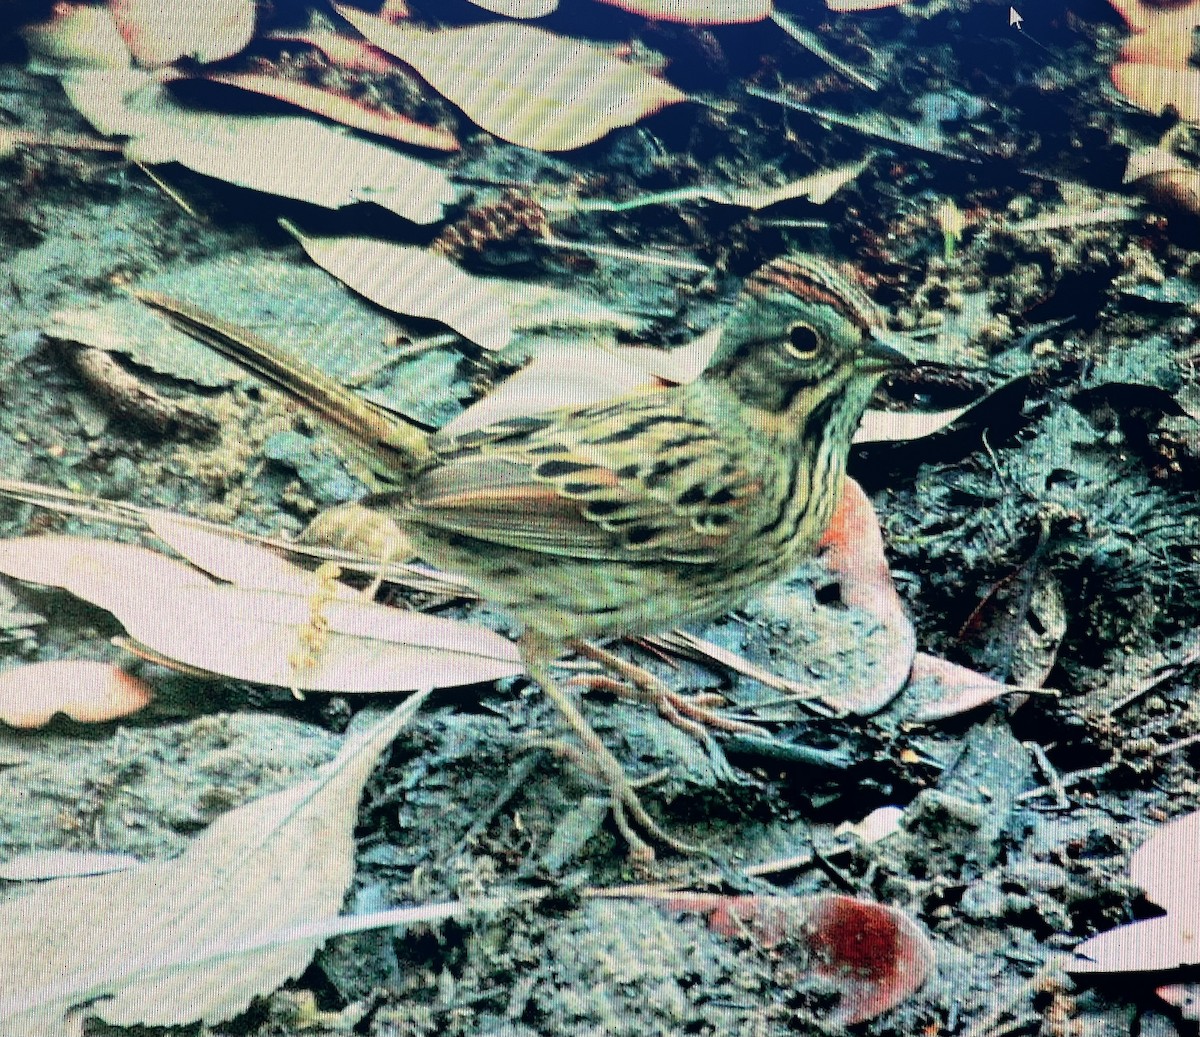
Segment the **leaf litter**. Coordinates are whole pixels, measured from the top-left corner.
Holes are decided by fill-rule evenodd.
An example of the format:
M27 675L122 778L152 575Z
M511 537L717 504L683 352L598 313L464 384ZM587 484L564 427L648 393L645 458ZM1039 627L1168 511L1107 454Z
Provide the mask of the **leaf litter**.
M1149 570L1157 571L1166 564L1170 564L1183 582L1187 583L1187 559L1179 555L1177 545L1183 524L1173 534L1151 523L1145 555L1131 555L1123 550L1122 537L1112 535L1118 524L1117 515L1101 508L1098 516L1094 507L1099 491L1115 502L1115 508L1130 502L1135 526L1147 527L1147 512L1152 514L1156 507L1173 515L1170 509L1172 502L1141 487L1132 497L1127 496L1130 481L1123 472L1104 480L1103 463L1097 466L1087 457L1085 448L1097 449L1096 428L1089 429L1071 417L1064 421L1045 423L1043 414L1035 413L1026 425L1033 433L1033 453L1038 463L1027 465L1021 451L1005 439L1001 431L989 429L989 438L984 442L977 458L983 462L984 473L953 471L946 477L949 487L939 486L929 493L929 483L923 480L916 484L916 492L921 493L927 510L914 521L908 521L908 517L902 510L895 527L890 529L900 563L898 575L902 582L919 579L905 567L915 558L936 570L938 559L947 559L945 582L969 580L978 587L987 587L989 582L980 579L981 569L986 569L990 562L981 563L975 556L981 535L987 538L998 568L1027 554L1029 527L1022 529L1013 516L1028 515L1031 505L1040 503L1066 508L1078 503L1063 487L1063 481L1078 477L1083 492L1078 496L1084 500L1082 511L1091 524L1072 529L1070 513L1064 517L1056 513L1048 569L1056 574L1052 586L1059 587L1047 611L1028 609L1024 618L1041 620L1047 616L1054 620L1052 653L1045 653L1045 660L1036 668L1044 671L1052 667L1072 677L1078 676L1080 637L1079 606L1081 590L1095 595L1095 601L1100 601L1102 593L1096 591L1096 569L1110 573L1115 573L1122 557L1126 559L1126 568L1117 573L1117 581L1123 587L1136 587L1139 579ZM890 292L907 290L905 279L914 276L921 277L919 271L924 261L923 246L910 235L902 223L887 228L890 237L876 240L871 236L879 230L881 223L873 213L856 213L856 225L861 225L862 235L854 238L856 250L860 252L872 275L882 278L881 285ZM1064 252L1081 239L1075 236L1080 228L1059 223L1058 230L1066 232L1050 243L1040 239L1032 239L1016 246L1008 238L996 237L1004 245L988 246L986 240L992 229L984 229L975 239L976 249L963 264L970 277L982 268L992 273L1003 270L1010 253L1017 262L1027 261L1032 255L1049 270L1057 274ZM912 680L916 682L933 677L955 686L955 680L964 693L957 706L972 702L977 706L992 700L997 693L995 684L980 695L972 698L974 691L972 684L979 679L979 675L961 667L918 653L913 659ZM948 906L939 919L939 927L947 923L952 927L964 923L999 928L1001 915L987 915L986 880L980 879L967 888L961 907L956 903ZM1082 359L1089 380L1098 376L1102 384L1111 376L1104 364L1091 364L1098 349L1097 342L1087 340L1086 331L1077 336L1073 332L1066 335L1056 333L1046 336L1050 345L1061 353L1064 366ZM1154 241L1154 227L1148 223L1141 229L1150 245L1133 248L1121 257L1134 266L1146 262L1146 253L1156 253L1151 263L1160 263L1169 274L1187 276L1186 270L1177 263L1172 266ZM1023 934L1028 930L1023 920L1046 909L1044 897L1030 894L1024 906L1012 906L1013 914L1001 920L1009 929ZM999 191L1000 201L971 185L965 192L985 208L995 208L996 216L1003 209L1003 199L1023 193L1015 188ZM1056 391L1047 391L1043 383L1034 383L1035 392L1026 393L1022 401L1022 407L1044 406L1047 400L1060 404ZM888 132L903 138L908 133L896 133L889 124L868 119L858 124L864 131L886 142ZM1086 405L1080 396L1076 401L1088 422L1104 421L1103 407L1096 402L1101 397L1092 397L1091 405ZM941 592L942 577L921 575L920 597L934 597ZM1077 910L1077 901L1070 903L1076 932L1087 928L1095 920L1088 917L1086 902L1082 912ZM1056 472L1053 463L1042 464L1042 459L1052 462L1056 453L1046 445L1061 444L1064 438L1070 441L1066 455L1059 451L1057 457L1067 459L1066 467ZM1013 868L1002 891L1013 905L1022 888ZM889 195L882 200L881 208L890 220L906 207ZM1008 288L1010 280L1002 271L984 293L995 297ZM1026 299L1032 298L1040 287L1052 287L1053 277L1048 273L1043 283L1035 273L1033 280L1036 284L1028 288L1018 297ZM648 198L662 187L660 182L652 189L638 187L639 194L622 189L617 197L624 199ZM1062 373L1059 366L1044 361L1038 366L1036 352L1033 365L1041 378L1048 372L1052 378ZM915 161L936 162L938 157L957 158L954 149L943 147L940 139L936 150L928 153L933 157ZM995 463L998 474L999 495L989 483L984 453ZM1140 599L1143 616L1141 620L1147 630L1159 621L1151 620L1152 607L1149 599ZM1163 699L1156 696L1154 708L1161 710L1161 701L1173 702L1172 695L1178 693L1173 680L1162 692ZM950 532L938 526L946 514L958 515L962 525ZM897 178L901 188L909 188L902 162L896 161L890 175ZM1130 430L1123 423L1120 427L1108 426L1107 431L1111 443L1115 443ZM919 767L918 756L898 745L895 752L913 767ZM940 605L925 609L920 618L923 630L937 625L930 620ZM922 18L937 17L938 4L920 6L915 14ZM963 261L963 255L953 255L948 252L944 260L950 264L950 284L955 282L955 263ZM1038 210L1035 204L1032 209L1013 209L1004 216L1011 224L1017 218ZM931 813L927 815L928 835L939 835L935 820L942 816ZM930 454L938 460L945 460L938 454L947 448L943 441L928 446ZM961 409L961 399L956 406L943 406L932 413L936 415L950 415ZM1084 853L1087 860L1095 861L1096 845L1094 841L1085 843ZM1028 639L1039 632L1029 622L1028 629L1016 631L1019 637ZM821 151L821 145L808 142L803 145L807 158L815 151ZM895 877L885 868L878 882L885 887ZM1102 630L1096 640L1116 644L1109 630ZM948 860L942 870L943 875L956 875L954 861ZM1075 817L1063 815L1062 821L1064 834L1076 821ZM810 109L819 118L837 106L819 108L814 104ZM1031 222L1040 229L1047 229L1051 218L1041 217L1045 222L1038 226L1035 215ZM1167 601L1164 610L1169 611L1177 606L1180 599L1174 598ZM1127 341L1125 333L1120 331L1112 340L1119 345ZM970 929L965 935L964 947L979 934ZM1085 804L1077 802L1073 805L1075 814L1085 813ZM950 649L972 654L973 648L951 645ZM1004 505L989 511L992 501L1003 497ZM1065 927L1050 919L1051 931L1064 931ZM1106 837L1093 831L1086 834L1089 840L1098 840ZM1065 738L1068 745L1078 745L1078 736L1072 735ZM940 184L934 192L934 196L943 197L945 184ZM870 776L863 786L869 796L873 787ZM871 29L865 35L881 41L877 31ZM1054 90L1049 88L1044 95L1053 104ZM941 418L932 416L927 424L936 427ZM945 544L955 539L959 547L947 550ZM908 19L900 36L910 36ZM1109 787L1100 789L1100 796L1107 796L1113 790ZM825 122L835 125L850 125L831 118ZM1013 307L1012 319L1019 319L1019 307ZM1053 850L1041 864L1047 864L1058 850ZM846 8L865 8L872 5L840 5ZM1160 350L1168 348L1165 340L1154 348ZM1085 710L1082 714L1087 722L1094 722L1095 717L1088 717ZM196 547L197 557L204 555L204 548ZM971 249L972 243L960 243L960 248ZM944 468L935 462L933 466L944 475ZM552 377L551 373L543 372L548 384ZM1061 630L1061 620L1066 620L1066 631ZM1047 740L1060 731L1046 733ZM893 779L901 772L897 771L887 776ZM1048 923L1042 917L1034 925ZM1143 804L1140 799L1133 809L1139 809ZM1099 541L1099 547L1088 542L1093 539ZM930 1025L927 1018L917 1025ZM1145 280L1140 275L1127 280ZM178 542L184 543L188 539L184 534ZM721 254L717 260L724 263L725 255ZM832 218L835 225L839 217L835 213ZM970 18L970 14L964 11L961 17ZM983 382L977 382L974 386L976 391ZM987 512L986 521L979 512ZM1065 833L1058 842L1066 842ZM1045 348L1046 343L1038 343L1039 348ZM939 665L931 668L930 660ZM628 248L630 255L638 250ZM1118 788L1124 788L1117 778ZM1150 5L1141 5L1148 11ZM972 1007L969 1003L966 1010L971 1011ZM489 267L486 259L482 266ZM946 75L954 74L951 68ZM1012 849L1029 849L1025 846ZM848 22L836 23L849 26ZM678 270L688 269L679 265ZM1039 714L1039 720L1047 714ZM819 85L815 92L821 93Z
M420 693L346 742L339 756L315 778L225 813L177 857L94 878L54 880L0 905L6 937L0 952L0 1018L11 1037L65 1037L79 1032L69 1015L93 1015L115 1025L178 1025L199 1020L216 1023L243 1011L252 998L301 973L324 939L282 940L275 936L294 926L325 921L338 913L354 870L354 824L361 791L380 754L411 720L426 696Z

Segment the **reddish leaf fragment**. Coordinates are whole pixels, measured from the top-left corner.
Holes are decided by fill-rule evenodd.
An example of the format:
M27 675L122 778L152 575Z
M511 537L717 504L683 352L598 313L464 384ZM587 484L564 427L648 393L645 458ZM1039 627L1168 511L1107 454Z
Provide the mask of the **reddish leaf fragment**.
M18 666L0 674L0 720L16 728L40 728L60 712L79 722L90 723L107 721L139 711L152 700L152 692L146 683L115 666L93 661L55 661Z
M1109 0L1124 19L1132 32L1112 70L1112 83L1131 103L1155 114L1173 106L1184 121L1200 121L1200 73L1191 64L1193 30L1200 25L1200 0L1178 3L1151 3L1144 0Z
M208 73L204 79L280 100L347 126L416 146L445 151L456 151L461 146L453 134L440 127L419 123L402 114L369 107L350 97L305 82L257 73Z
M351 38L332 31L315 31L293 32L278 31L270 33L268 37L273 40L306 44L322 52L331 63L341 68L375 74L386 74L394 71L400 66L384 52L364 40Z
M677 894L661 898L667 910L703 912L712 931L733 938L749 934L766 949L774 949L786 940L797 943L812 956L811 972L834 983L843 997L832 1019L845 1026L869 1020L898 1005L922 986L934 964L933 948L927 936L911 917L895 908L843 895L820 895L807 897L727 896L704 894Z
M888 661L874 684L856 689L847 697L839 697L839 706L857 713L870 713L882 708L895 697L907 682L916 652L915 633L890 575L877 516L865 493L856 481L847 477L841 501L822 540L826 565L839 581L842 601L848 606L860 608L876 618L890 642L888 649L880 655Z

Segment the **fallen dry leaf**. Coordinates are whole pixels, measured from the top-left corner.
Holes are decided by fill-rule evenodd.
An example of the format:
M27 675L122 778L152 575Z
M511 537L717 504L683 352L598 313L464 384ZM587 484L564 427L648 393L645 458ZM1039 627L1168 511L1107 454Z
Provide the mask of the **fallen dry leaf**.
M1124 18L1132 34L1124 45L1111 73L1113 84L1130 102L1156 115L1168 107L1174 108L1184 121L1200 122L1200 71L1191 65L1194 29L1200 26L1200 2L1148 3L1143 0L1110 0L1113 6Z
M427 249L364 237L320 237L305 235L292 226L284 224L316 264L371 301L395 312L439 321L481 347L494 350L506 346L516 330L559 329L575 328L632 331L641 326L637 320L575 294L544 285L470 275L444 256Z
M196 171L233 184L334 209L362 202L378 204L415 223L429 223L441 219L444 206L455 200L458 193L441 170L380 144L360 139L316 120L300 117L237 116L195 111L175 104L160 85L143 73L101 70L71 73L63 78L63 87L72 103L101 134L130 136L125 152L130 159L147 163L177 162Z
M1190 62L1193 42L1191 33L1200 23L1200 5L1197 1L1156 3L1143 0L1110 0L1111 4L1124 18L1132 34L1122 48L1120 60L1180 69L1187 67Z
M75 1006L114 1025L174 1026L201 1020L210 1024L233 1017L253 1000L301 973L323 941L319 938L277 944L268 940L251 952L237 949L261 935L337 915L354 870L354 824L362 788L380 754L413 717L426 696L418 693L361 734L349 736L341 752L317 777L228 812L211 825L178 857L95 878L55 880L27 895L0 903L0 1017L6 1037L66 1037L78 1034L78 1020L66 1018Z
M925 700L908 719L918 723L927 723L960 715L1013 693L1016 689L968 668L925 653L916 653L909 681L909 691L920 694Z
M82 723L103 722L134 713L148 705L152 698L151 689L145 682L113 665L95 661L73 661L62 660L19 665L0 673L0 721L17 728L40 728L60 712Z
M826 0L826 6L829 10L840 13L854 13L884 9L899 6L909 0Z
M924 984L936 961L930 939L911 917L895 908L852 897L828 894L799 897L771 896L732 896L680 893L652 897L669 911L702 912L715 932L731 938L751 938L766 951L789 950L794 956L793 967L834 983L842 998L829 1017L832 1024L846 1026L870 1020L904 1001Z
M1200 882L1196 870L1197 853L1200 848L1200 812L1193 812L1162 825L1131 856L1129 870L1130 879L1144 889L1148 898L1166 910L1165 915L1120 926L1084 941L1075 948L1076 960L1068 967L1072 973L1158 971L1200 966Z
M238 72L217 73L211 72L204 74L204 79L280 100L352 128L416 146L443 151L456 151L461 147L452 133L440 127L419 123L400 113L367 106L351 97L298 80L258 73Z
M1181 119L1190 122L1200 122L1200 69L1191 66L1173 67L1124 61L1114 64L1112 71L1112 81L1117 90L1133 104L1156 115L1170 107L1175 109Z
M412 66L423 78L485 130L508 142L543 151L569 150L597 140L616 127L629 125L668 105L687 100L685 94L648 71L622 61L590 45L523 24L499 22L461 28L431 31L404 24L392 24L353 8L335 5L335 9L372 43Z
M698 24L729 24L755 22L770 17L773 12L773 0L599 0L604 3L656 20Z
M54 311L42 329L44 335L57 342L73 344L128 356L135 364L161 374L207 387L231 386L244 376L241 369L154 316L146 307L127 297L120 297L98 307Z
M531 19L541 17L551 13L558 8L558 0L469 0L476 6L497 14L516 19Z
M325 586L315 574L292 564L265 547L232 535L221 535L205 522L147 508L142 514L146 527L194 566L216 578L247 589L273 590L306 595L315 594ZM352 588L339 586L333 592L350 600L362 600Z
M698 200L758 210L789 200L805 197L815 204L824 204L841 188L855 179L870 164L868 158L857 162L825 170L776 186L749 188L731 184L721 185L713 184L682 187L623 200L565 198L560 200L548 199L544 204L547 211L566 212L623 212L656 204L677 204L681 202Z
M342 68L378 74L386 74L394 71L399 66L390 56L362 39L349 37L329 30L313 30L305 32L292 32L279 30L267 34L268 39L306 44L320 50L330 62Z
M243 51L255 32L256 0L171 0L170 4L157 0L109 0L109 6L118 28L135 60L144 67L159 68L185 57L204 63L218 61Z
M106 874L139 866L142 862L132 855L108 853L56 850L52 851L30 851L14 856L0 865L0 879L12 882L46 881L55 879Z
M557 339L539 350L534 359L441 428L435 435L435 441L442 441L512 418L534 415L559 406L586 405L653 383L655 379L621 347L603 348L590 341L565 341Z
M69 3L57 3L51 18L44 22L25 26L20 32L33 59L61 68L80 69L127 69L131 63L131 56L109 8Z
M483 348L497 350L508 344L513 334L511 316L487 280L468 274L446 257L422 248L363 237L320 237L307 235L287 226L313 262L369 300L396 313L439 321Z
M48 536L0 541L0 572L24 581L63 588L112 613L132 638L157 656L209 674L306 691L368 693L487 682L524 672L515 644L483 627L388 607L358 598L342 598L338 591L267 589L216 584L192 567L144 548L66 536ZM310 655L301 650L314 630L314 615L322 628Z
M860 608L875 617L888 641L888 648L880 651L879 657L887 662L873 683L841 691L831 704L858 714L869 714L885 707L907 683L916 653L915 632L890 574L877 515L869 499L855 480L847 477L842 498L822 540L825 566L837 577L842 602L847 606Z

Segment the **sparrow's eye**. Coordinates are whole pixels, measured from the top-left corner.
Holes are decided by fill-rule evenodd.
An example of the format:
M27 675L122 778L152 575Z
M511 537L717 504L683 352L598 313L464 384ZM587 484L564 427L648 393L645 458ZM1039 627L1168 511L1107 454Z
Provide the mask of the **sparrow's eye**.
M804 361L809 361L815 358L820 348L820 338L814 328L805 324L798 324L790 327L787 345L788 351L797 359Z

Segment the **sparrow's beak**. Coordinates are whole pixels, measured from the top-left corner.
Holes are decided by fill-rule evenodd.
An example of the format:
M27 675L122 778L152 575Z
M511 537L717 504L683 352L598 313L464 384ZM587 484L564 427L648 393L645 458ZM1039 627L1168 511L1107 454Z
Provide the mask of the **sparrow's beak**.
M910 338L902 333L894 332L882 327L878 327L871 330L861 346L857 366L860 370L882 373L913 366L913 361L906 350L911 350L914 344Z

